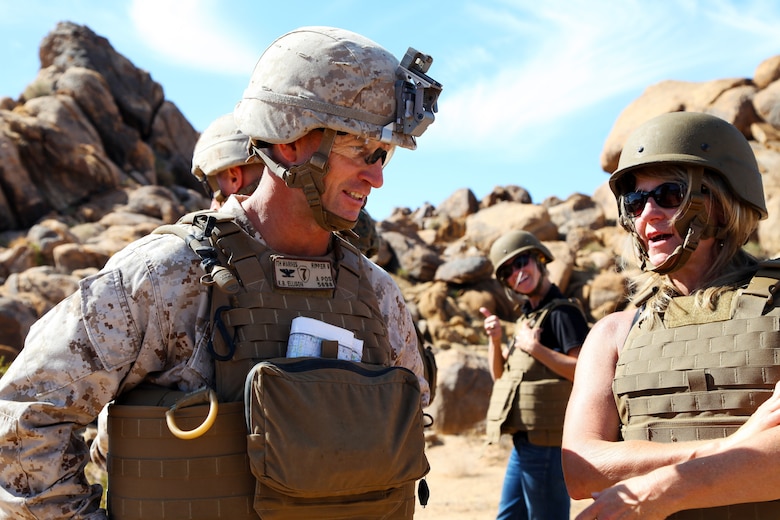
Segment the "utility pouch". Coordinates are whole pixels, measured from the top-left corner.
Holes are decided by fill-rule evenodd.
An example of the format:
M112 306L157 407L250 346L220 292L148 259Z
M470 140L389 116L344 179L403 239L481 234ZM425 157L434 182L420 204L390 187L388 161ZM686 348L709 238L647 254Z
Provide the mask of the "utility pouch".
M414 509L414 483L430 470L424 451L423 417L418 380L412 372L402 367L388 367L336 359L305 357L301 358L279 358L258 363L248 374L245 386L245 399L250 467L256 479L255 510L265 520L352 518L412 518Z

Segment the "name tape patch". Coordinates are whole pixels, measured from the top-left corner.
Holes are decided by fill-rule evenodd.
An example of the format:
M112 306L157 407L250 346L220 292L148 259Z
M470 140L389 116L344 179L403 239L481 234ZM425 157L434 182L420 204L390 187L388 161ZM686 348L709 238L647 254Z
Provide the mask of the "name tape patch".
M273 260L275 283L276 287L287 289L335 289L335 284L332 273L331 263L327 261L300 259L284 257L278 257Z

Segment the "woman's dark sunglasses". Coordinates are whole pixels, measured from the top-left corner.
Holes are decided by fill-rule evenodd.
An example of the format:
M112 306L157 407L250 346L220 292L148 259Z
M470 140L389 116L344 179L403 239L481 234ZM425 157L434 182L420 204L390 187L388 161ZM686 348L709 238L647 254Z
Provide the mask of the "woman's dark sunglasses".
M526 266L529 262L531 258L531 253L524 253L515 257L512 261L501 266L497 271L496 275L499 280L504 280L510 277L515 269L519 270Z
M687 188L684 184L672 182L668 182L660 185L650 191L634 191L623 194L621 198L623 207L626 213L631 217L636 217L641 214L649 198L653 198L658 205L662 208L670 209L679 207L682 203L686 194Z

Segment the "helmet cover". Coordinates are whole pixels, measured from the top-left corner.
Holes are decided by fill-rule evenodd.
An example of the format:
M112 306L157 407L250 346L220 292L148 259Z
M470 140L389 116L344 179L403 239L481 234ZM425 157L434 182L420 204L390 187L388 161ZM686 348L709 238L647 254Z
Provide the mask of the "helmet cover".
M401 84L424 77L427 81L417 81L421 92L435 92L426 98L435 112L435 101L441 86L423 74L410 74L390 52L364 36L342 29L327 27L303 27L281 36L268 47L256 64L248 86L234 112L239 129L256 140L276 144L292 142L318 128L327 128L412 149L416 147L415 136L423 132L409 133L398 125L397 92Z
M240 132L234 121L233 114L231 113L219 117L206 128L199 138L194 149L192 165L192 174L202 182L208 177L213 176L228 168L248 163L260 162L256 156L250 156L248 151L249 137Z

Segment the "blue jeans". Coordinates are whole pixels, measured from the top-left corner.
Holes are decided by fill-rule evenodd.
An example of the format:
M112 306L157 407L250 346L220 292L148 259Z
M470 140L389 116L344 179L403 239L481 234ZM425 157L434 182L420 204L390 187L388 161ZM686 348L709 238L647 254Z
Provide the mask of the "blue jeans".
M563 476L560 447L547 447L532 445L527 439L527 434L520 432L513 436L514 449L511 451L504 479L497 520L570 520L570 500Z

